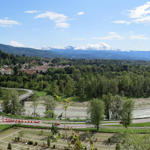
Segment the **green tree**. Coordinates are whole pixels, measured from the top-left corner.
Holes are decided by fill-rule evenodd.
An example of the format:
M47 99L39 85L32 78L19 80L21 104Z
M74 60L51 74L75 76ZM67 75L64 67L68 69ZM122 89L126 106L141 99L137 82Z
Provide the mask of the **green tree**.
M111 95L110 93L107 95L103 95L103 97L102 98L105 104L105 114L107 119L110 120L111 118L111 110L113 99L112 93Z
M22 104L21 106L19 99L19 95L17 91L15 90L10 90L12 91L5 92L4 97L3 104L2 102L3 107L3 111L6 113L9 113L14 115L17 114L21 114L22 110L23 112L22 108Z
M121 117L121 116L123 108L123 101L122 97L121 97L117 95L115 97L114 95L111 103L110 113L111 111L111 119L117 120L122 118Z
M104 105L103 101L102 101L99 99L93 99L90 104L88 112L90 115L91 121L95 126L98 132L99 128L99 125L104 118Z
M37 113L36 112L38 104L38 97L35 93L32 98L32 104L33 112L33 116L36 117Z
M54 110L56 106L56 102L52 96L44 96L43 99L44 99L45 109L45 113L47 117L53 118L54 116Z
M123 105L123 108L121 116L123 123L124 127L126 127L126 128L131 124L132 118L132 113L134 106L134 104L132 100L126 100Z

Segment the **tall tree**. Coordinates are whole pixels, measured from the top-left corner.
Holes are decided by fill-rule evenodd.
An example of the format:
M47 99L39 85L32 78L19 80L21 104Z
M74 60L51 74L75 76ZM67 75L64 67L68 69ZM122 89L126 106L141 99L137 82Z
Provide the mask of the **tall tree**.
M37 115L36 111L38 106L38 97L35 93L32 98L32 104L33 112L33 116L36 117Z
M93 99L90 104L88 112L90 115L91 120L92 124L94 124L98 132L99 128L99 125L104 118L104 105L103 101L102 101L99 99Z
M117 120L121 118L121 116L123 109L123 100L120 96L116 95L117 96L113 96L113 97L110 110L111 114L111 119Z
M112 106L113 98L112 94L109 93L108 95L103 95L103 97L102 98L105 104L105 111L106 119L110 120L111 118L111 114L112 114L111 110Z
M52 96L45 96L44 98L43 96L45 107L45 113L47 117L53 118L54 116L54 110L56 106L56 102Z
M11 90L13 91L8 91L8 92L4 94L3 106L3 110L5 113L9 113L14 115L17 114L21 114L23 108L22 107L19 100L19 95L17 91L15 90Z
M134 106L134 104L132 100L126 100L123 105L122 115L121 116L123 123L124 127L126 127L126 128L131 124L132 118L132 113Z

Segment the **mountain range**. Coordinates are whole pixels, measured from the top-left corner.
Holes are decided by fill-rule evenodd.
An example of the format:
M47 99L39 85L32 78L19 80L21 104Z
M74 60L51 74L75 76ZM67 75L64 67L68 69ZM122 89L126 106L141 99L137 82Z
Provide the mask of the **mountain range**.
M106 59L125 60L143 60L150 61L150 51L137 51L133 50L129 51L113 50L97 50L91 49L83 50L77 49L79 50L74 49L74 47L70 46L64 49L59 49L53 48L42 50L35 49L33 48L19 47L15 47L8 45L0 44L0 50L4 52L16 55L35 56L43 57L48 58L55 58L62 57L60 58L78 59Z

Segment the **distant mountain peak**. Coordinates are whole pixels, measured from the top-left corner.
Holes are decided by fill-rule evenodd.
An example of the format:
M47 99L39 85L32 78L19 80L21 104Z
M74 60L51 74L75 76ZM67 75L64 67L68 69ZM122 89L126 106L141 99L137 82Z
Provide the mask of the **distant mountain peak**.
M104 43L103 47L104 45L103 49L100 49L101 46L99 45L90 45L87 47L78 47L68 46L64 48L55 48L43 49L41 50L32 48L18 47L9 46L9 45L0 44L0 50L5 52L17 55L23 55L23 54L27 56L35 56L51 58L56 58L61 57L59 58L84 59L105 59L124 60L145 60L150 61L150 51L124 51L117 49L115 50L111 49L107 49L107 51Z

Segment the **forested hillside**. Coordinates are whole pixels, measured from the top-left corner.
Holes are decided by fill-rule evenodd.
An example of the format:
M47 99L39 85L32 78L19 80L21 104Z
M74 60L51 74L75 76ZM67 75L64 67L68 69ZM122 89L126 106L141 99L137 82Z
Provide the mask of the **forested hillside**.
M8 87L12 87L27 88L37 90L43 90L47 92L47 94L56 95L67 96L76 96L82 99L88 99L100 97L105 94L111 93L114 95L118 95L130 97L150 97L150 62L138 61L127 61L105 60L86 60L82 59L78 60L60 59L53 59L51 62L55 65L59 64L60 65L68 64L71 67L61 68L51 68L47 70L47 72L30 75L20 72L10 75L0 75L0 86ZM5 55L1 53L1 57L6 57L5 60L11 60L10 57L14 58L10 62L16 61L15 57L11 55ZM28 56L23 59L28 60Z

